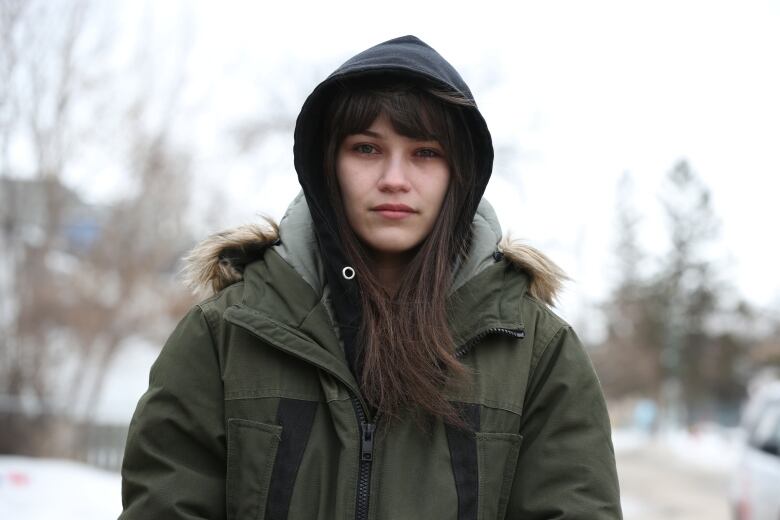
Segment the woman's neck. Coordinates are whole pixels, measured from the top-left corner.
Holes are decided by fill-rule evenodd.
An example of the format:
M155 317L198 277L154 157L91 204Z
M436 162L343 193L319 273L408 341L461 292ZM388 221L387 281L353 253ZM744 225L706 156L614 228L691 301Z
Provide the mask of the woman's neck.
M395 296L400 286L405 270L413 256L412 251L398 254L387 254L375 253L371 256L373 273L379 282L391 296Z

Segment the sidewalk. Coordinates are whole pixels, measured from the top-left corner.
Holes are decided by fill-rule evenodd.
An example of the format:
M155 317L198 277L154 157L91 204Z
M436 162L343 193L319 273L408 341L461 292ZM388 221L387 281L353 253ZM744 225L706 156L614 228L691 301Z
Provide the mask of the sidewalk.
M648 441L617 450L617 462L625 520L729 520L728 489L728 473L717 467L693 464L680 458L669 446L657 440Z

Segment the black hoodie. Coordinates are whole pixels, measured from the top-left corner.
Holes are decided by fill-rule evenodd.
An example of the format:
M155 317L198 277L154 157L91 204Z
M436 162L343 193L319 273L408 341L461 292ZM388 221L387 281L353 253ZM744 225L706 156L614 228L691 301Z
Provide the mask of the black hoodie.
M472 93L457 71L435 50L414 36L402 36L371 47L348 60L316 87L305 102L297 119L294 137L294 156L295 166L312 218L329 285L333 296L334 307L350 366L355 371L356 346L355 341L361 318L357 279L361 273L350 279L344 276L343 269L349 265L342 248L336 224L336 217L328 199L323 166L323 145L322 141L324 113L336 87L342 82L366 77L408 80L459 94L474 102ZM472 199L465 206L469 222L473 218L492 171L493 151L491 136L483 117L475 106L466 109L466 120L474 140L474 148L477 152L477 165Z

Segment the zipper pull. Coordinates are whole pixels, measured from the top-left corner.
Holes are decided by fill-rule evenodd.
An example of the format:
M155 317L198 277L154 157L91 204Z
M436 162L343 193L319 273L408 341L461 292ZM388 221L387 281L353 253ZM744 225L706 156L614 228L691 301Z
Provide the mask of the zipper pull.
M375 433L376 425L372 423L361 423L361 461L372 461L373 457L374 433Z

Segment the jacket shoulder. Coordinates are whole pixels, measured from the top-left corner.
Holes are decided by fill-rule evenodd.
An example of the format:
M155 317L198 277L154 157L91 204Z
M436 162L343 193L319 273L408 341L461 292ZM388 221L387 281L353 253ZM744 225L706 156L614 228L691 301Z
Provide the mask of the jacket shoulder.
M199 302L196 306L204 315L210 327L214 330L218 329L222 315L228 307L242 302L244 295L244 284L243 280L238 280Z
M534 371L540 359L547 349L554 343L556 338L573 335L573 330L570 324L556 313L548 304L536 297L529 291L524 294L521 303L521 314L527 338L531 339L532 347L531 371Z
M570 325L552 310L564 283L570 279L559 266L545 254L535 248L506 236L499 244L499 250L503 257L524 281L525 289L520 300L520 315L528 336L532 337L534 348L534 361L538 360L542 352L554 337L565 329L571 329Z

